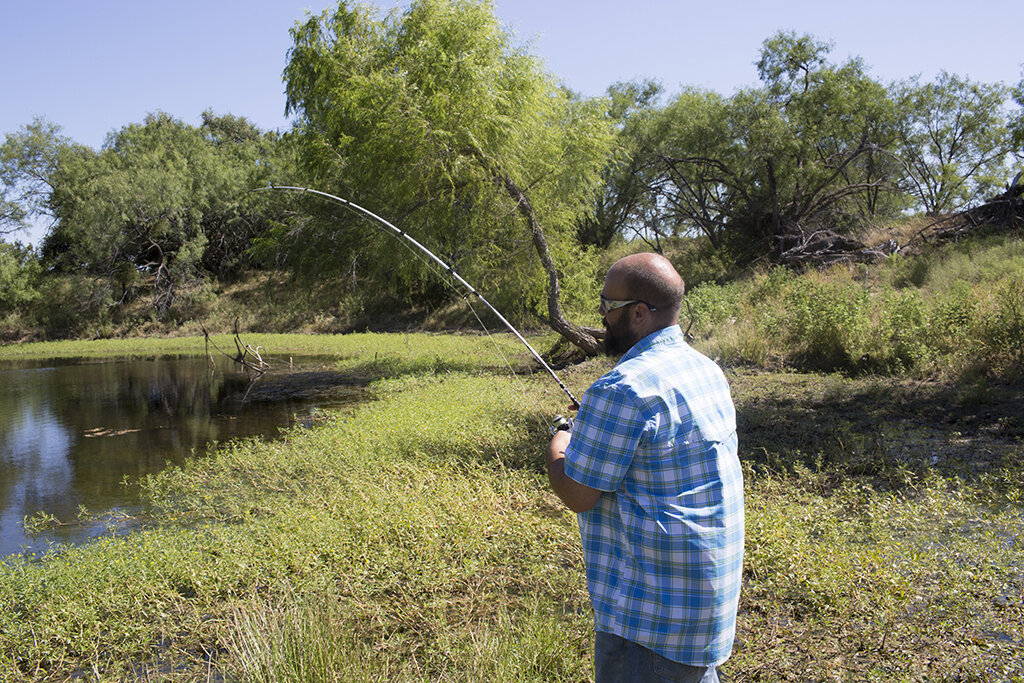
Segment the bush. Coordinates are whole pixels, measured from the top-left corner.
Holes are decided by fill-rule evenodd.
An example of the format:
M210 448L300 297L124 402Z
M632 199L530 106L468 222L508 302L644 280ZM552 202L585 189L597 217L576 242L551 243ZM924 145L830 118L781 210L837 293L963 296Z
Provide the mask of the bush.
M869 330L868 310L870 302L866 290L852 283L827 281L818 283L808 278L795 278L789 285L782 296L782 308L785 319L786 340L794 355L807 367L819 369L851 369L866 349Z
M699 336L709 336L713 329L726 323L734 323L742 317L742 304L747 288L738 282L725 285L704 284L689 292L686 298L693 316L693 332ZM682 315L686 313L684 305L684 310Z
M1002 371L1016 377L1024 370L1024 290L1020 281L1013 279L1006 279L994 288L989 303L990 309L979 321L980 337L987 353L991 368Z
M934 351L939 354L952 354L965 349L965 343L973 334L979 315L979 302L972 289L966 282L961 281L953 284L949 289L938 294L932 301L929 323L928 341Z
M38 320L48 338L72 338L92 333L109 322L111 308L116 298L113 284L108 280L87 275L74 274L56 276L46 279L41 286L40 305L37 310Z
M17 243L0 242L0 316L26 310L39 299L38 285L41 269L38 259L32 249Z
M881 307L878 339L882 346L879 353L882 364L890 371L897 373L923 367L929 363L934 355L934 349L929 344L929 316L925 303L915 291L888 291L881 298Z

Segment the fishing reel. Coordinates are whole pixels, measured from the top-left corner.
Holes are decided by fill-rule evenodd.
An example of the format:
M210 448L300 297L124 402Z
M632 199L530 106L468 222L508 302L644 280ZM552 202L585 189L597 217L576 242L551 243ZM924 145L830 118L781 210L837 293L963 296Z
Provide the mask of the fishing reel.
M571 433L573 424L573 418L571 417L567 418L559 414L549 428L550 433L553 437L558 431L565 431Z

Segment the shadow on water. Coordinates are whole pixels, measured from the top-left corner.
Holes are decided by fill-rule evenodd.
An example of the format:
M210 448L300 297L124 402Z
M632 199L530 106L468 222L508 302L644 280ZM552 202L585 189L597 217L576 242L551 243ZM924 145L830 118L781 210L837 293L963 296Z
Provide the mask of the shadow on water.
M339 381L324 360L300 359L296 366L266 376L253 387L247 374L226 358L190 357L98 362L37 361L0 363L0 557L19 552L43 552L53 543L81 543L106 531L106 523L77 523L80 508L95 512L129 510L138 502L134 482L147 475L206 453L211 443L252 436L272 438L293 424L309 424L317 409L350 404L362 398L361 386ZM36 535L25 533L23 518L43 512L61 522Z

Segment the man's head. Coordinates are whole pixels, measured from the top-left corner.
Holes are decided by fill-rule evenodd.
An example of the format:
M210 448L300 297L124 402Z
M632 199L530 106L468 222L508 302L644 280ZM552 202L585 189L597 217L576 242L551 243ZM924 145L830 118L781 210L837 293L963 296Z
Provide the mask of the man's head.
M602 293L602 304L599 310L602 314L607 332L605 340L605 352L610 355L618 355L624 353L641 339L655 331L677 324L685 288L683 280L669 261L661 255L653 253L641 253L625 257L616 262L608 271Z

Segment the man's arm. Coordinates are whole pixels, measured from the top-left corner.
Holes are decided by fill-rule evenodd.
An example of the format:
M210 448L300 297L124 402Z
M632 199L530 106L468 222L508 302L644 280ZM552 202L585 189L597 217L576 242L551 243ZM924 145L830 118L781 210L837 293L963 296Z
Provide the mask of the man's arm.
M596 503L602 492L579 483L567 476L564 470L565 450L570 440L570 433L566 431L558 431L551 440L547 454L547 463L549 482L556 495L574 512L583 512L592 508Z

